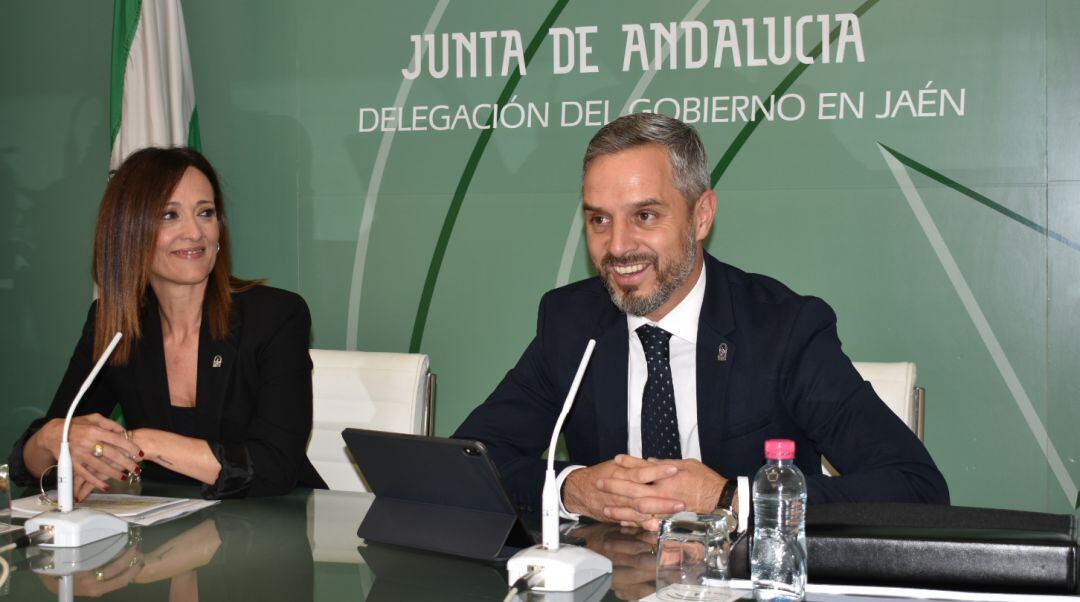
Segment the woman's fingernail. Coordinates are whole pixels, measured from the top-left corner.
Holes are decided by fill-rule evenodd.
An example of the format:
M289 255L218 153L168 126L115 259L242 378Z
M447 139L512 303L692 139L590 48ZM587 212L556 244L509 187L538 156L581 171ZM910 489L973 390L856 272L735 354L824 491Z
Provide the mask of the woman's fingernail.
M676 512L680 512L684 510L685 509L685 505L683 503L679 502L674 505L675 510Z
M125 473L124 475L123 473L120 479L122 480L120 481L126 481L127 479L127 474Z
M145 457L145 455L143 451L139 451L139 456L141 457Z
M134 472L138 475L141 475L142 470L141 467L136 467Z
M109 487L110 486L106 485L103 487L103 491L107 492L109 491Z

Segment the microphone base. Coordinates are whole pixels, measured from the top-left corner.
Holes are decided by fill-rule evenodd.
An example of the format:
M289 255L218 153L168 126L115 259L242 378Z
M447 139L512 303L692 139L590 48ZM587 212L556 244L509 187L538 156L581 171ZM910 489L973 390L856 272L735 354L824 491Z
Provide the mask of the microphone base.
M86 508L81 508L66 512L55 510L41 513L26 521L24 529L27 534L45 528L50 528L53 535L51 542L40 544L41 548L68 548L79 547L97 541L121 534L127 534L129 529L128 522L113 515Z
M556 550L549 550L540 545L522 550L509 559L507 568L510 585L535 568L541 569L541 582L533 590L543 592L569 592L612 572L611 560L586 548L576 546L562 545Z

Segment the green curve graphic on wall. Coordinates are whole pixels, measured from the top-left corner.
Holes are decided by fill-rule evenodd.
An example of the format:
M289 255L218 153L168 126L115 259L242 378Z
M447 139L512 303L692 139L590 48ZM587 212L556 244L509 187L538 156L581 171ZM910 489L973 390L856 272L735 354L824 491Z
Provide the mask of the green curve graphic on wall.
M463 171L446 214L426 277L417 312L409 348L410 353L419 352L435 287L448 244L462 204L480 160L495 128L488 127L480 134ZM531 40L525 51L525 66L529 65L545 38L545 33L551 28L570 0L559 0L548 14ZM497 101L500 106L509 100L521 78L520 70L515 69L507 81ZM489 127L495 116L493 112L486 123Z
M457 185L441 229L427 274L418 307L409 348L410 353L418 353L422 343L428 315L439 273L456 220L475 171L491 137L494 129L485 129L479 136ZM718 162L711 175L711 183L714 187L740 150L759 125L762 119L760 115L745 125ZM549 13L524 53L526 66L531 62L544 38L544 32L549 29L570 0L559 0ZM801 62L776 87L773 94L779 96L785 93L810 65ZM509 99L521 78L520 72L515 70L508 80L499 97L498 103L503 104ZM816 59L821 55L824 43L835 38L839 31L839 25L831 31L827 40L821 40L808 55ZM880 0L868 0L853 11L860 18Z
M762 121L764 116L759 114L742 128L724 153L711 173L711 185L715 187L736 156ZM805 63L800 63L779 83L771 94L776 97L780 97L794 84L810 65ZM860 18L880 0L868 0L852 12ZM813 48L808 56L817 60L823 50L823 41ZM836 37L839 31L839 25L830 32L828 40L829 42Z
M699 128L710 149L708 171L724 199L709 250L742 269L775 277L796 291L827 299L839 316L838 331L850 356L869 361L913 361L932 402L927 408L926 446L948 481L954 504L1078 514L1080 399L1080 150L1080 39L1074 33L1080 10L1077 0L832 0L567 1L465 2L328 0L313 12L285 0L266 0L254 8L243 3L184 3L205 150L226 182L235 270L304 296L310 309L315 348L405 353L413 340L440 378L434 430L445 437L488 395L534 335L537 295L590 273L575 181L584 144L600 123L632 109L676 112ZM66 3L60 21L49 3L19 3L6 35L12 47L34 49L9 62L0 103L0 300L3 380L9 389L0 405L0 440L10 443L46 411L85 319L92 284L86 264L111 135L110 88L113 12L91 3ZM588 46L591 71L557 72L553 34L547 32L509 96L536 108L535 121L481 136L490 111L554 7L554 28L574 32L575 51ZM857 13L863 60L837 51L850 30L830 34L809 71L799 65L845 16ZM774 89L790 99L789 110L751 124ZM409 80L400 68L433 47L433 67ZM430 123L437 116L466 108L468 119ZM791 50L785 50L783 17L791 17ZM565 42L558 52L580 59ZM798 44L798 19L807 18Z
M879 150L886 161L948 279L1019 411L1046 461L1049 471L1054 475L1070 502L1077 494L1077 488L1060 453L1052 440L1043 418L1038 415L1031 397L1021 381L1014 364L973 291L948 245L907 172L911 170L925 175L949 188L995 209L998 213L1037 231L1042 231L1041 227L958 183L912 160L902 161L896 152L878 142Z
M944 175L884 144L878 143L905 166L957 192L1049 238L1057 241L1076 251L1080 251L1080 244L1068 238L1063 235L1035 222Z

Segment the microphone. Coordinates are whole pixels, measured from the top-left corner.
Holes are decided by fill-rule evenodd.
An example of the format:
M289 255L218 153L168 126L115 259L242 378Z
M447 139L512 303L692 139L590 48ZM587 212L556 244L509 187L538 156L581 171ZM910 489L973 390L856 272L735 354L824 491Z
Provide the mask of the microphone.
M58 510L43 512L25 522L25 532L30 533L42 528L53 534L52 542L40 546L58 548L77 547L129 531L127 522L110 514L86 508L74 510L73 469L69 440L70 426L76 407L112 353L122 337L122 333L117 332L81 386L66 415L57 465L57 480Z
M597 342L590 338L551 436L542 495L542 543L520 551L509 560L507 565L509 585L513 586L523 578L536 583L533 590L551 592L566 592L573 591L601 576L612 573L612 564L610 559L586 548L575 546L559 546L559 495L554 468L557 440L577 393L585 371Z

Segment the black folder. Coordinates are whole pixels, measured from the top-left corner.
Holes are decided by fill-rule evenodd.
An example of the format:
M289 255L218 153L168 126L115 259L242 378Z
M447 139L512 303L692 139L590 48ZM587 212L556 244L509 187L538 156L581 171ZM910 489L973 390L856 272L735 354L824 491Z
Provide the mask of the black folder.
M856 583L986 591L1010 591L1034 593L1072 593L1077 591L1077 546L1074 516L1009 510L894 503L816 504L807 507L806 530L809 581L819 583ZM733 578L749 578L750 531L735 542L730 565Z
M358 536L367 540L483 560L503 560L520 549L534 544L535 540L519 518L503 487L497 471L481 442L391 433L350 428L343 431L342 435L370 490L377 496L358 529Z

